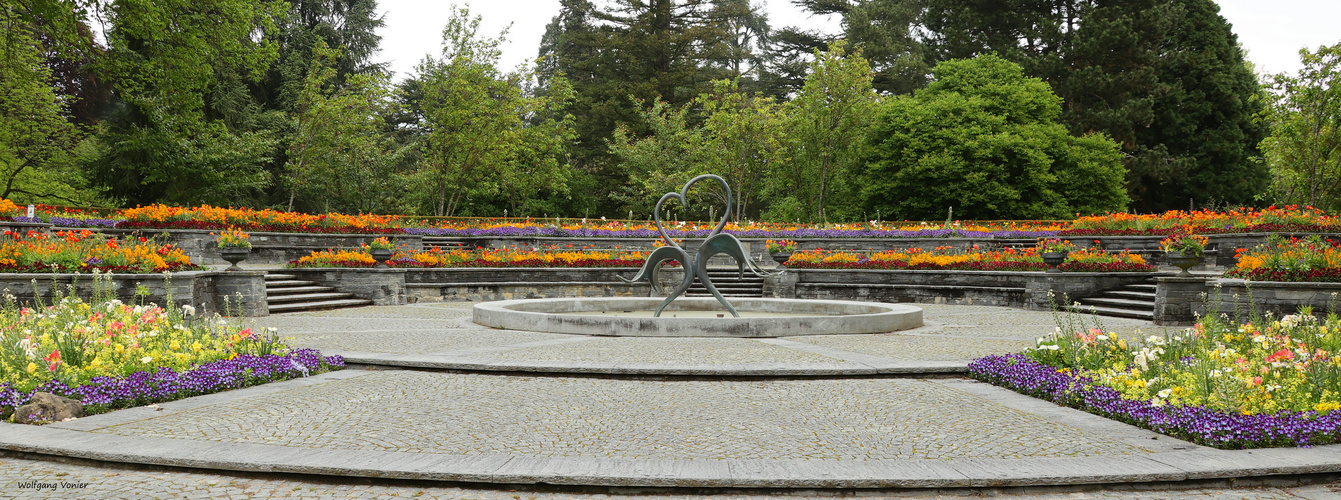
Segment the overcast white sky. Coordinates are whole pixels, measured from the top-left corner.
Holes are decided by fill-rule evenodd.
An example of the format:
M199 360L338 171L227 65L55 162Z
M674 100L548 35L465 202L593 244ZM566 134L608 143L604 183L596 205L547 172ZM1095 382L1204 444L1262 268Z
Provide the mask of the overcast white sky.
M1293 72L1298 70L1298 50L1306 46L1312 48L1341 42L1341 30L1336 22L1341 16L1341 0L1219 0L1222 15L1230 22L1252 61L1265 73ZM379 0L380 7L385 13L386 26L380 33L383 37L378 60L390 62L398 80L411 73L415 65L428 53L436 54L440 47L441 31L448 16L451 0ZM503 55L502 67L511 69L524 60L535 58L544 28L559 9L559 0L476 0L469 3L472 12L483 16L482 32L494 37L506 25L513 23ZM755 0L765 4L772 26L779 27L797 25L811 29L819 28L837 33L839 26L836 19L807 16L787 0Z

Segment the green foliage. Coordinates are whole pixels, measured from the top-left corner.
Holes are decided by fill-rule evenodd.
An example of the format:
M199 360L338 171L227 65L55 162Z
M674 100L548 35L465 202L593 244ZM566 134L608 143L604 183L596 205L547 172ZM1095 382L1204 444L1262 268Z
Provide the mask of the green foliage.
M344 88L335 89L336 67L341 55L319 39L314 48L314 57L297 104L294 132L288 143L285 181L290 187L288 210L292 210L300 191L310 207L323 212L380 213L391 211L392 200L400 191L394 169L398 161L399 152L388 135L383 134L382 108L389 103L389 83L382 76L356 74L349 77Z
M412 178L417 196L431 206L433 215L456 215L473 198L507 195L514 214L541 191L566 192L567 164L561 159L571 135L572 119L560 113L573 94L560 74L552 78L547 96L526 95L522 86L532 75L500 72L497 66L504 34L495 39L478 35L480 17L471 17L468 10L455 8L443 32L442 59L427 58L418 66L418 80L423 96L420 105L426 134L421 142L422 159L418 171Z
M550 75L565 75L572 84L576 96L569 110L574 114L577 139L571 150L573 164L604 185L640 189L629 178L633 174L614 158L607 142L621 123L631 136L642 137L651 133L650 126L640 121L644 103L667 102L672 109L681 107L710 88L710 80L734 77L746 72L755 57L761 28L759 10L735 0L613 0L597 5L585 0L561 0L561 10L547 29L541 45L540 83L547 88ZM624 213L628 190L606 188L616 196L602 196L590 201L603 213Z
M1059 2L951 0L927 0L921 24L928 30L927 49L932 59L966 58L993 52L1024 67L1025 74L1045 80L1064 101L1062 119L1074 135L1101 131L1120 142L1129 172L1128 190L1137 211L1156 211L1217 203L1250 204L1263 188L1267 173L1252 161L1264 130L1252 122L1259 90L1228 26L1212 0L1136 0L1120 2L1065 0Z
M708 172L720 174L730 183L735 197L733 210L737 219L758 218L766 200L765 191L771 174L784 168L790 158L791 142L787 130L787 120L782 107L772 98L741 92L736 81L721 80L714 82L714 92L702 95L697 101L705 117L703 126L704 138L702 147L707 156Z
M707 140L702 129L689 124L689 105L675 109L665 101L657 100L639 114L642 121L651 131L647 137L637 138L624 126L617 127L610 142L611 153L629 172L630 184L625 193L618 194L628 209L639 215L650 215L655 203L664 192L678 191L686 180L707 172L709 154L705 144Z
M1315 52L1303 48L1300 53L1303 66L1298 76L1279 74L1272 78L1272 100L1264 113L1271 126L1271 133L1260 145L1275 180L1274 191L1281 201L1306 205L1331 211L1341 210L1341 44L1319 47Z
M863 55L869 62L873 71L872 87L883 93L907 94L925 85L930 68L926 61L925 46L917 32L926 0L800 0L793 2L816 15L838 15L842 17L843 31L841 36L850 46L861 49ZM793 28L780 36L789 43L778 52L781 64L776 67L782 75L792 74L791 78L778 82L784 86L789 79L793 84L791 90L799 90L806 66L796 64L799 55L828 49L833 40L815 33L807 33Z
M788 122L788 134L793 142L791 161L774 176L775 183L771 193L776 205L765 214L765 218L776 220L803 220L811 222L826 222L831 219L850 220L861 217L857 202L858 187L856 181L860 144L871 114L877 107L877 96L872 87L872 71L859 50L849 54L843 42L832 44L829 51L816 53L810 73L800 93L785 106Z
M31 26L8 5L0 3L0 23L5 26L4 34L0 36L0 191L0 197L22 202L65 202L86 200L91 197L79 194L82 177L73 169L72 152L79 137L75 129L65 118L66 108L51 86L52 73L43 63L39 43Z
M282 2L259 3L241 0L120 0L112 2L105 13L110 25L107 35L110 50L95 64L102 75L112 83L123 103L114 111L98 141L100 155L91 165L98 182L133 203L166 202L184 204L206 203L232 205L255 194L272 180L263 167L277 147L275 138L259 125L255 100L248 93L247 85L257 80L276 56L275 43L255 36L274 29L271 20L287 6Z
M1020 67L997 56L982 56L976 59L946 61L935 68L936 81L913 96L902 96L887 100L867 135L866 170L861 183L867 209L906 219L931 219L944 214L950 206L960 218L987 219L1036 219L1065 218L1076 212L1119 210L1128 202L1122 187L1123 173L1116 144L1100 135L1072 137L1058 121L1061 101L1042 80L1026 77Z

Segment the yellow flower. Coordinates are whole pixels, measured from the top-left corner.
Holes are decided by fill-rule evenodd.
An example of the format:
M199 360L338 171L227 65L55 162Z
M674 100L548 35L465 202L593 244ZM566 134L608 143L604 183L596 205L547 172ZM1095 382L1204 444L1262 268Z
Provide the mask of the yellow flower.
M34 363L31 362L27 365L26 370L28 374L34 374L36 371L37 367L38 366Z

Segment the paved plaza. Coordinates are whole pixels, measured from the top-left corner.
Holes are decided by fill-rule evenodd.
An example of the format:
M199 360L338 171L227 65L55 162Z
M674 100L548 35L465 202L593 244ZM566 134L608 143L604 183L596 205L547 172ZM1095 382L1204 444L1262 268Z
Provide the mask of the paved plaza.
M947 498L981 495L1033 498L1341 498L1341 447L1236 451L1213 450L963 378L958 374L972 357L1021 350L1056 327L1051 313L995 307L924 305L926 327L883 335L821 335L768 339L684 339L578 336L495 330L470 323L470 304L444 303L278 315L250 320L257 327L274 327L294 345L347 356L358 365L339 372L109 413L42 427L0 424L0 447L13 452L0 458L0 498L237 497L626 498L646 491L590 488L708 488L713 497L762 498L796 488L827 496L855 487L877 496ZM1267 483L1237 489L1216 481L1277 476L1322 478L1319 484ZM1104 328L1130 337L1163 331L1147 322L1104 318ZM656 498L702 498L699 490L657 490ZM62 482L85 487L37 491L31 485ZM16 453L71 457L83 461L66 463Z

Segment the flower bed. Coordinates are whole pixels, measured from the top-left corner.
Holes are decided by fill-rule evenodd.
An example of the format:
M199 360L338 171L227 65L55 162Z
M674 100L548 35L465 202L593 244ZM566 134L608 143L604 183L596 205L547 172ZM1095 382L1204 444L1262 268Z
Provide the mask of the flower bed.
M0 241L0 272L17 273L115 272L120 273L151 273L173 271L200 270L205 268L193 264L181 250L173 245L146 238L130 238L116 239L86 230L78 231L59 231L53 234L40 233L31 231L21 235L7 229L3 234L8 237Z
M1138 425L1205 445L1227 448L1318 445L1341 442L1341 384L1341 320L1333 315L1322 321L1308 314L1285 316L1278 321L1260 320L1234 325L1216 314L1207 314L1204 322L1179 333L1147 338L1130 344L1116 334L1069 323L1021 355L977 359L969 368L973 377L1024 393Z
M1266 209L1245 208L1220 212L1206 210L1194 211L1170 211L1160 214L1143 214L1117 213L1079 217L1058 233L1062 236L1148 236L1184 233L1219 234L1225 233L1278 232L1332 232L1341 231L1341 218L1310 207L1287 206L1279 208L1272 206Z
M221 319L196 318L191 306L162 308L154 305L130 305L109 298L108 282L99 278L96 299L88 303L76 297L53 296L53 305L31 308L9 305L0 310L0 412L6 417L35 391L57 392L105 409L206 393L338 367L340 359L323 360L313 351L291 351L271 333L239 328Z
M556 249L534 250L510 248L463 250L443 250L435 247L425 251L396 251L387 263L388 267L403 268L521 267L569 267L574 268L597 267L639 267L646 261L646 253L641 252L612 250ZM360 268L373 267L375 262L368 248L358 249L336 249L310 253L310 255L289 263L289 268L320 268L327 267Z
M17 407L27 403L35 392L45 392L80 400L86 413L93 414L124 408L174 400L322 373L343 368L344 362L341 356L322 357L318 351L311 349L301 349L282 354L255 355L246 354L206 363L181 371L166 367L135 372L125 376L96 376L84 385L72 386L57 380L46 382L29 391L22 391L7 382L0 382L0 418L9 418Z
M1028 395L1149 429L1174 437L1217 448L1230 449L1324 445L1341 442L1341 412L1283 411L1273 414L1255 414L1247 415L1210 409L1204 406L1173 406L1153 404L1149 401L1128 399L1112 388L1098 384L1090 377L1082 376L1031 360L1019 354L1004 356L989 356L975 360L968 367L973 378Z
M1237 266L1226 275L1256 281L1301 282L1341 282L1341 243L1314 236L1305 239L1295 238L1271 237L1267 244L1239 253Z
M794 253L785 265L791 268L826 269L885 269L1005 271L1042 271L1047 269L1037 248L1021 249L979 250L977 245L966 251L943 247L928 251L914 249L866 253L842 251L811 250ZM1141 256L1125 252L1112 253L1095 248L1072 252L1058 269L1070 272L1151 272L1156 268L1146 264Z

